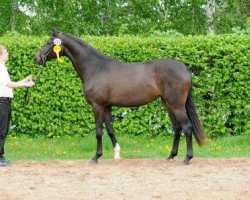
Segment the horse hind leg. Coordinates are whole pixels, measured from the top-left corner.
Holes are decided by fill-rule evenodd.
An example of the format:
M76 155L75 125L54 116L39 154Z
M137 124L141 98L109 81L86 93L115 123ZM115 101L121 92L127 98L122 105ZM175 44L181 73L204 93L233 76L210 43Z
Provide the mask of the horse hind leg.
M185 106L181 107L174 109L173 110L174 113L176 118L181 126L182 129L184 133L186 138L187 152L185 160L183 161L185 164L189 164L190 161L193 157L193 153L192 136L192 126L187 115Z
M171 160L176 156L177 156L178 152L179 144L181 133L182 128L181 127L174 114L171 109L169 109L166 105L169 115L170 119L172 123L174 132L174 136L172 148L171 152L168 158L166 159Z
M176 117L175 118L182 130L185 135L186 139L187 152L185 160L183 162L188 165L193 156L192 135L192 126L189 120L186 109L186 106L185 106L188 93L190 87L189 82L182 82L184 83L179 82L179 84L175 84L174 87L171 87L166 90L163 90L163 98L165 101L165 106L171 110L173 114L170 114ZM174 146L176 146L177 142L179 143L180 132L180 128L178 126L178 133L175 137L174 142L175 142ZM173 153L178 153L176 152L173 146Z
M112 125L112 118L111 111L111 107L109 107L105 109L105 116L104 114L105 125L109 136L113 145L114 151L114 158L115 160L120 159L120 150L121 152L120 146L117 141L116 137L115 137Z

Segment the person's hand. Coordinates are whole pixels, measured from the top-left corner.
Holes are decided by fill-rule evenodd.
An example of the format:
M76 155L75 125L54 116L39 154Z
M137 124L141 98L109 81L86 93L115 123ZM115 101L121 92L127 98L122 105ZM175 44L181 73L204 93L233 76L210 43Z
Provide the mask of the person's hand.
M35 84L35 82L31 80L30 80L26 82L25 81L25 86L28 87L33 87Z
M35 85L35 83L32 79L32 75L30 75L28 76L22 80L22 81L26 87L31 87Z
M27 76L27 77L23 79L23 82L27 83L28 82L33 81L32 78L33 80L32 75L31 75Z

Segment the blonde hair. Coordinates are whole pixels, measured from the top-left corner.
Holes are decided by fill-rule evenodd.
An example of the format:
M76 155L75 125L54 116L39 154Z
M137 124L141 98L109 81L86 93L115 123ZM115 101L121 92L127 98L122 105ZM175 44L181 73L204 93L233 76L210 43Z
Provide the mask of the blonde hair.
M0 55L2 55L3 51L3 50L7 50L7 49L4 45L0 45Z

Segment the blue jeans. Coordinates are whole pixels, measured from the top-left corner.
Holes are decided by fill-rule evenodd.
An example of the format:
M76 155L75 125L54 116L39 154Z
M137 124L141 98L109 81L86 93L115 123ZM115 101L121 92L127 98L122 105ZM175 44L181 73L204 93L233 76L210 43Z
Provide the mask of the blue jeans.
M11 100L1 97L0 98L0 157L2 157L4 153L4 146L6 137L9 130L10 123L11 109Z

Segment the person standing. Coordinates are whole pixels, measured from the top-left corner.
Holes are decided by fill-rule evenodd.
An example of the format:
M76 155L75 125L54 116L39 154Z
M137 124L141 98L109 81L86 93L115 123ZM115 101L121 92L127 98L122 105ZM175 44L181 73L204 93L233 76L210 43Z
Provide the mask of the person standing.
M11 81L6 65L5 65L8 60L9 55L6 47L2 45L0 45L0 166L8 166L10 165L10 161L6 160L4 157L4 150L5 140L9 130L11 113L11 103L13 96L13 90L14 88L25 87L31 87L35 85L34 81L32 80L32 76L30 75L23 79L17 82L15 82Z

